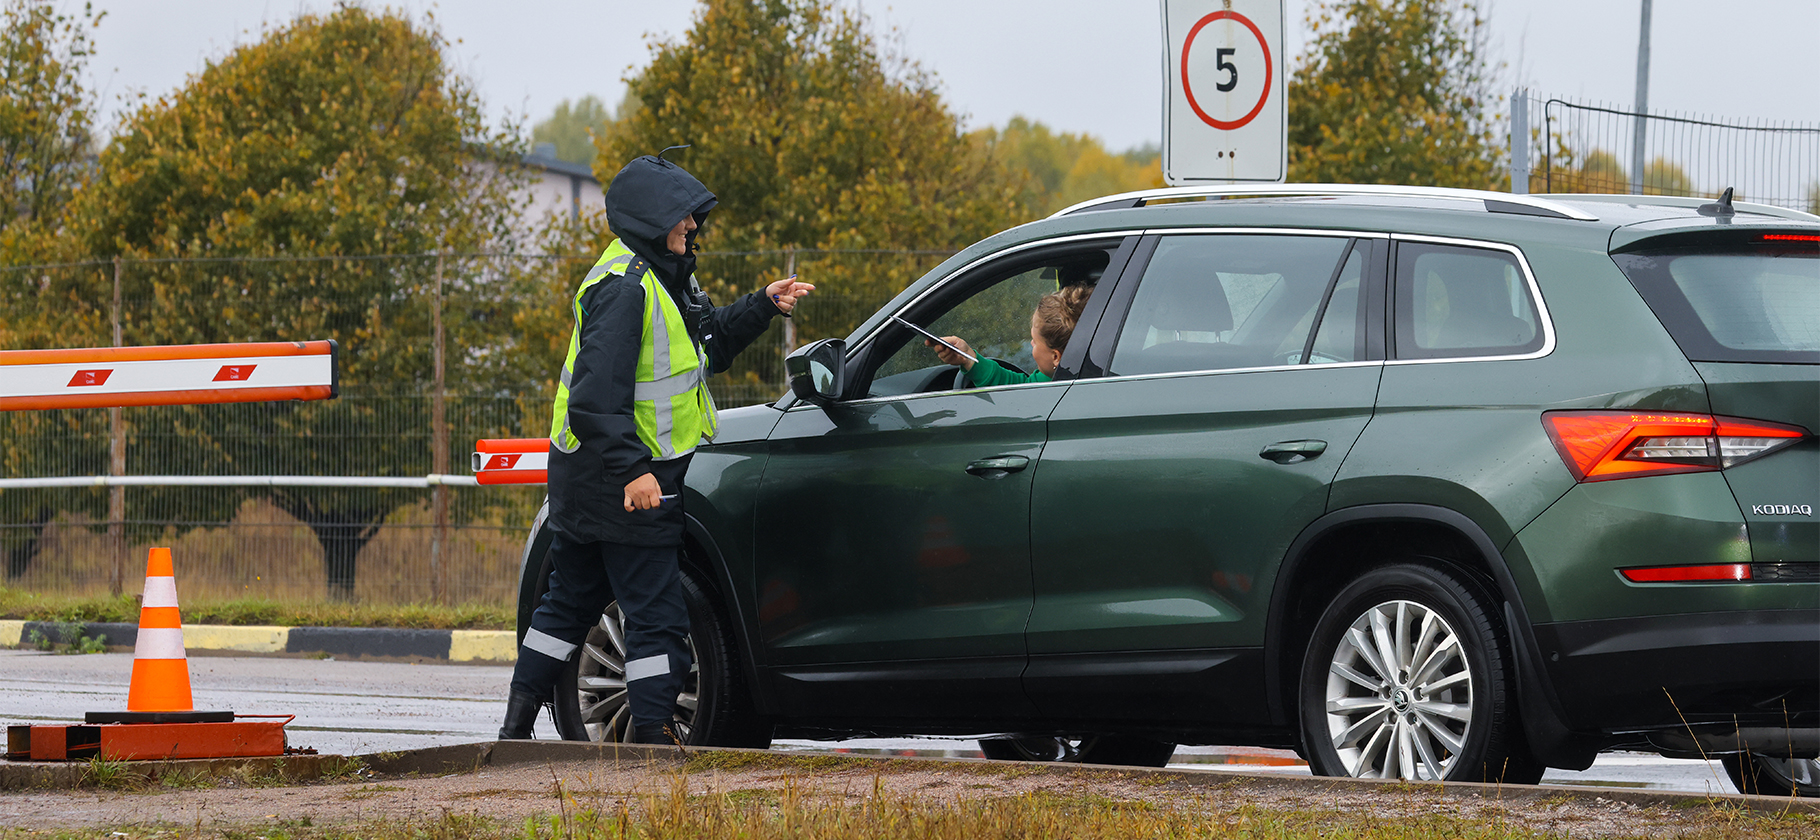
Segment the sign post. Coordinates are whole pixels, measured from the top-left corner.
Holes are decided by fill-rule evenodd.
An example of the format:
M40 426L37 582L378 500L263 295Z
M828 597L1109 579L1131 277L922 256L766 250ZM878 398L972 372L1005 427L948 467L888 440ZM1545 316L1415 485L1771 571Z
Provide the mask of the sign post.
M1166 182L1176 186L1229 183L1280 183L1286 181L1287 170L1285 57L1283 51L1285 19L1284 0L1162 0L1165 90L1162 165Z

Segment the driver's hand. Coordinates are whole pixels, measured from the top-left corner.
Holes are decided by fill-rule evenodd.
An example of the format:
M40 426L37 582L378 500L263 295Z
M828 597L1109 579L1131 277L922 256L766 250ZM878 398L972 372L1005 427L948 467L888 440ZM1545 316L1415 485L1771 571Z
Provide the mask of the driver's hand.
M661 503L662 490L660 484L653 474L645 473L626 485L624 491L624 509L629 512L636 510L648 510L658 507Z
M974 360L961 355L948 347L930 339L924 339L925 345L932 348L942 363L956 365L965 370L970 370L974 364ZM977 358L978 354L967 342L957 336L943 336L944 340Z

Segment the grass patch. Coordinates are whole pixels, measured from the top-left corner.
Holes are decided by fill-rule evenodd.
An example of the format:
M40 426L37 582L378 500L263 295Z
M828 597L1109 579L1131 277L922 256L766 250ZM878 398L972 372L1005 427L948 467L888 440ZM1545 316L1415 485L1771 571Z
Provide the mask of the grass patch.
M49 636L34 628L23 641L22 647L32 648L46 652L54 652L62 654L88 654L105 652L107 648L104 636L86 636L84 624L77 622L59 622L53 625L53 633ZM61 646L57 643L57 639L65 640Z
M517 616L509 607L489 604L471 604L454 606L299 603L254 599L217 601L185 599L181 612L185 624L353 627L468 630L514 630ZM0 619L72 623L136 623L140 617L137 595L82 598L48 596L0 587Z
M149 777L135 769L126 761L106 759L96 755L85 764L79 786L121 791L139 790L145 788L150 782Z
M684 772L692 774L717 770L722 771L766 770L811 772L815 773L864 768L882 770L901 763L870 758L832 754L805 755L771 752L696 751L690 753L683 767Z
M348 791L342 795L342 799L354 801L368 799L389 792L403 791L407 789L401 786L379 784L364 786Z

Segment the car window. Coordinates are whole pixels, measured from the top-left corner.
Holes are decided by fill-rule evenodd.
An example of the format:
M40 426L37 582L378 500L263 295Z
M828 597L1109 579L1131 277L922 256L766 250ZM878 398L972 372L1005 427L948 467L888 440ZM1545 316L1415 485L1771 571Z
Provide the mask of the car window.
M1114 376L1275 366L1303 362L1312 325L1351 241L1345 238L1277 235L1208 235L1164 236L1148 262L1119 335L1109 367Z
M1360 303L1363 266L1368 252L1366 248L1355 246L1348 257L1324 312L1309 355L1303 362L1317 364L1355 361L1360 359L1363 334Z
M1403 241L1397 247L1395 346L1398 358L1445 358L1514 355L1539 350L1544 342L1536 307L1521 267L1510 253L1499 250Z
M1020 261L974 273L987 279L983 285L962 280L958 292L936 298L903 317L939 336L959 336L982 357L994 359L1009 370L1026 374L1037 370L1030 344L1031 316L1040 297L1065 285L1095 285L1109 263L1112 248L1093 248L1032 261ZM953 389L955 367L942 363L920 335L900 326L887 327L867 357L880 360L872 370L866 396L879 397Z
M1690 359L1702 361L1806 363L1820 362L1820 245L1800 235L1751 233L1613 255L1617 261Z

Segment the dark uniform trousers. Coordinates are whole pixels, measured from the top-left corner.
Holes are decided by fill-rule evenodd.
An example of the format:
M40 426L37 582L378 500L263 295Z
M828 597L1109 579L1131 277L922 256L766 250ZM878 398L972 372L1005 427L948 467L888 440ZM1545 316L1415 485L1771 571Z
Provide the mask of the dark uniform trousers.
M558 533L548 549L553 566L546 595L534 614L518 655L511 690L543 698L552 697L561 670L599 620L605 606L616 598L625 618L627 648L624 677L634 726L671 721L684 678L692 665L687 643L689 621L679 582L679 546L648 547L605 542L571 543Z

